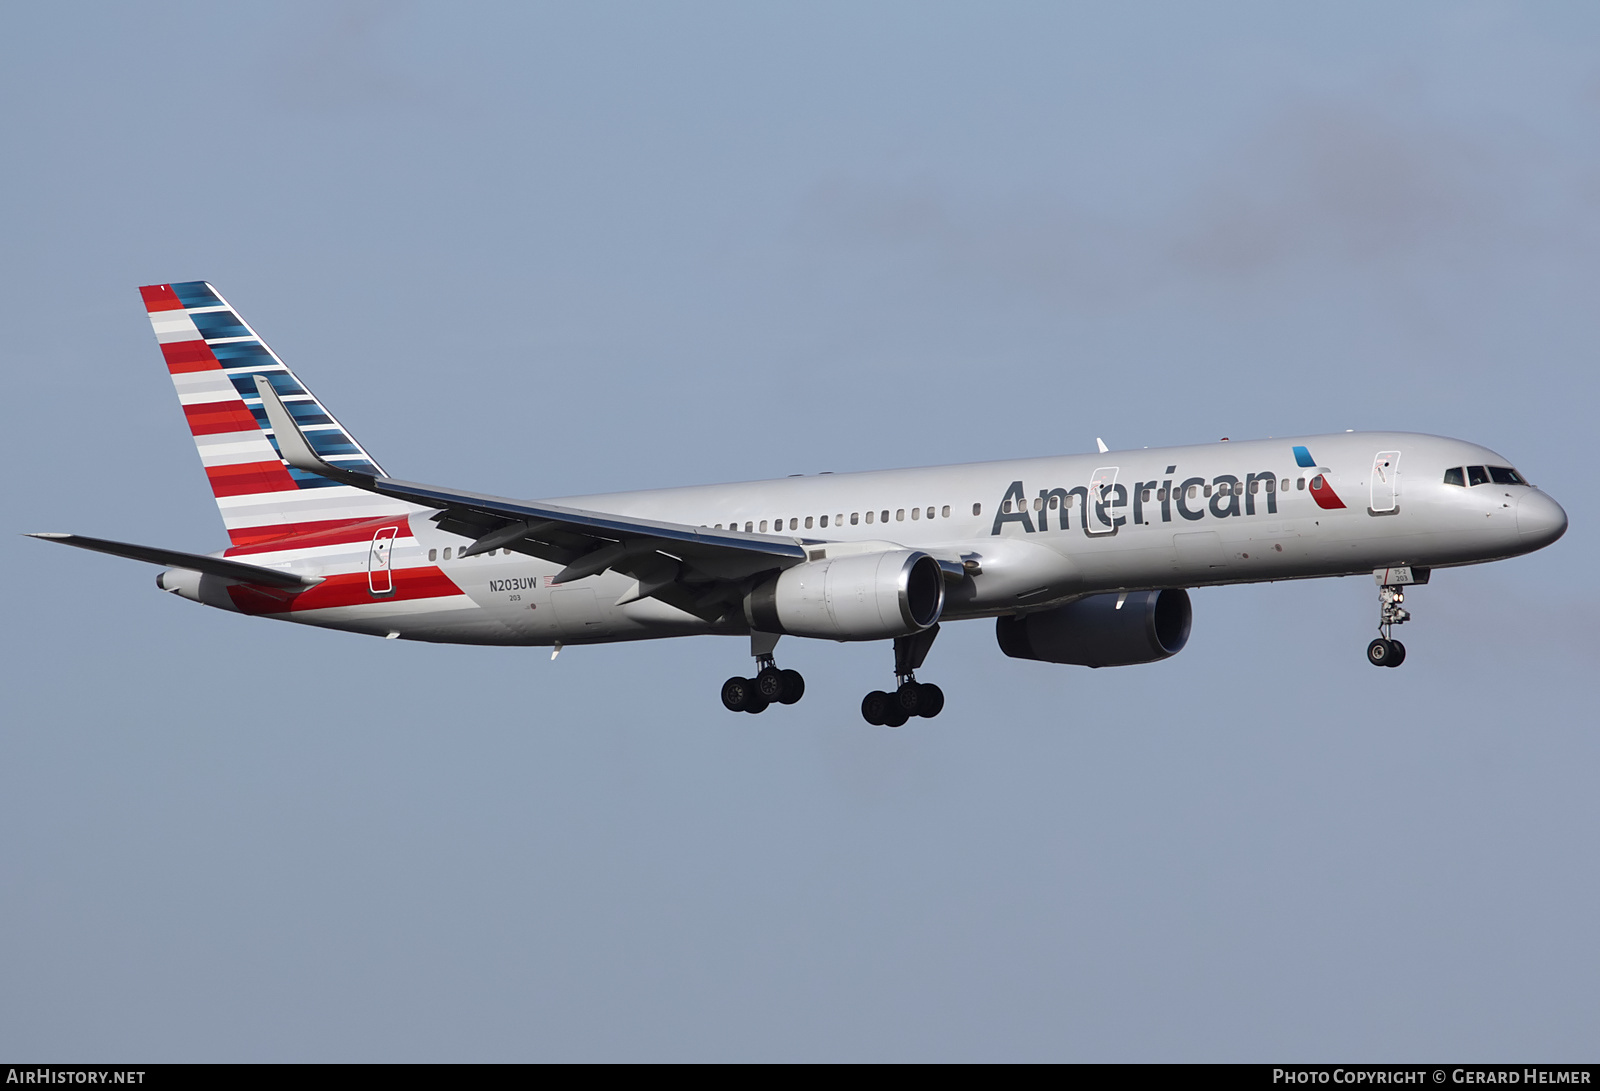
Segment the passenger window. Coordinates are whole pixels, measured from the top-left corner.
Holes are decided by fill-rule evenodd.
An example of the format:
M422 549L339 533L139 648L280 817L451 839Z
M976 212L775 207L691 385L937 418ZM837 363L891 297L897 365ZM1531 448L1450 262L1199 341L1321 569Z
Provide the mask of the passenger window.
M859 513L851 513L850 520L850 524L853 526L858 524L859 517Z
M752 532L752 521L746 521L744 525L744 531L748 533Z
M444 560L449 561L452 557L452 547L445 547L443 555Z
M1504 467L1492 467L1488 467L1493 483L1507 485L1527 485L1526 481L1513 469Z
M1200 486L1196 485L1192 485L1188 487L1188 499L1192 500L1198 498Z
M431 563L437 560L437 548L428 550L428 559Z
M1463 468L1458 467L1448 469L1444 472L1443 483L1449 485L1465 487L1465 481Z
M875 513L869 510L866 514L866 523L871 524L874 522Z
M1475 486L1489 483L1489 478L1484 466L1467 466L1469 486Z
M813 525L813 517L809 516L805 518L804 526L807 530L812 529ZM826 525L826 518L824 515L824 525Z
M1255 495L1259 493L1260 489L1260 482L1255 480L1249 482L1249 490L1250 494Z
M840 513L834 517L834 523L836 526L840 526L844 525L845 519L844 514Z
M768 520L762 520L759 524L759 530L762 532L766 532L768 528Z
M1296 488L1303 491L1306 486L1306 479L1303 477L1299 477L1296 482Z
M929 519L933 519L935 516L935 508L931 506L926 509L926 517Z
M921 509L914 509L913 508L910 513L913 521L920 519Z
M880 522L887 522L889 519L889 513L888 509L885 509L880 512Z
M1213 493L1213 486L1208 484L1203 487L1203 495L1206 497L1211 497Z
M1289 479L1282 479L1279 485L1279 491L1285 492L1289 491Z
M941 510L941 517L946 518L951 517L951 507L948 505L944 505Z
M1140 498L1142 503L1149 503L1152 498L1152 491L1149 489L1143 489Z
M789 529L794 530L798 529L798 518L792 516L789 521ZM808 527L810 523L809 517L807 520Z
M972 507L972 512L975 517L981 515L981 503L974 503Z
M1267 493L1272 493L1276 491L1276 479L1272 478L1267 478L1265 484Z

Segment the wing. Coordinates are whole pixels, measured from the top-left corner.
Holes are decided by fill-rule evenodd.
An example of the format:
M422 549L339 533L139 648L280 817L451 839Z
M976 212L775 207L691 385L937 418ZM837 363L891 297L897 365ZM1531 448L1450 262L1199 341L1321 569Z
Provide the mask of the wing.
M404 481L326 463L316 455L270 383L257 375L256 384L281 454L290 466L376 493L441 511L432 518L443 530L475 539L460 555L467 557L504 547L564 566L554 581L569 582L614 569L637 581L617 604L653 597L708 621L716 621L738 604L752 577L808 561L807 547L798 539L719 530L674 523L634 519L612 514L446 489Z

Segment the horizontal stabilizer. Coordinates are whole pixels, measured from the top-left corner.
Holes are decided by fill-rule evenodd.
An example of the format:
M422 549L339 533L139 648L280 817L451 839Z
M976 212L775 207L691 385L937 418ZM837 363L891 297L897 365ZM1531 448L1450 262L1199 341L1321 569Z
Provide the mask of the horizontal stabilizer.
M308 588L323 582L321 577L300 576L283 570L248 564L217 557L112 541L65 533L32 533L28 536L90 550L166 566L191 570L245 583L297 590Z

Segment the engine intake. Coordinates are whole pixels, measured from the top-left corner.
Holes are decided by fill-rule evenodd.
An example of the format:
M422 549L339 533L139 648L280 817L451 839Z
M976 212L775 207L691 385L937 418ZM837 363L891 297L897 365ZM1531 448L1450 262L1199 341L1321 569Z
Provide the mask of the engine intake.
M1128 593L1121 609L1117 609L1118 593L1094 595L1050 611L997 619L997 640L1003 652L1010 657L1054 663L1100 667L1156 662L1174 655L1184 647L1191 632L1192 612L1189 595L1182 589Z
M757 631L841 640L872 640L909 635L926 629L938 622L944 605L944 576L936 560L927 554L909 550L894 550L813 561L797 565L762 583L746 596L744 607L747 622Z

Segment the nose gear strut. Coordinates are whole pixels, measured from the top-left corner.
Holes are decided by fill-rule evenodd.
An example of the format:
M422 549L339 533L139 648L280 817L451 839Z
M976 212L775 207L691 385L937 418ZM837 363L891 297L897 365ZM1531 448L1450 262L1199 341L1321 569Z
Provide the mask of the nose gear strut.
M1375 666L1398 667L1405 660L1406 647L1392 636L1393 627L1410 620L1411 615L1403 606L1405 599L1404 586L1427 583L1431 573L1428 569L1398 566L1374 570L1374 576L1379 586L1380 619L1378 627L1381 635L1367 646L1367 660Z

